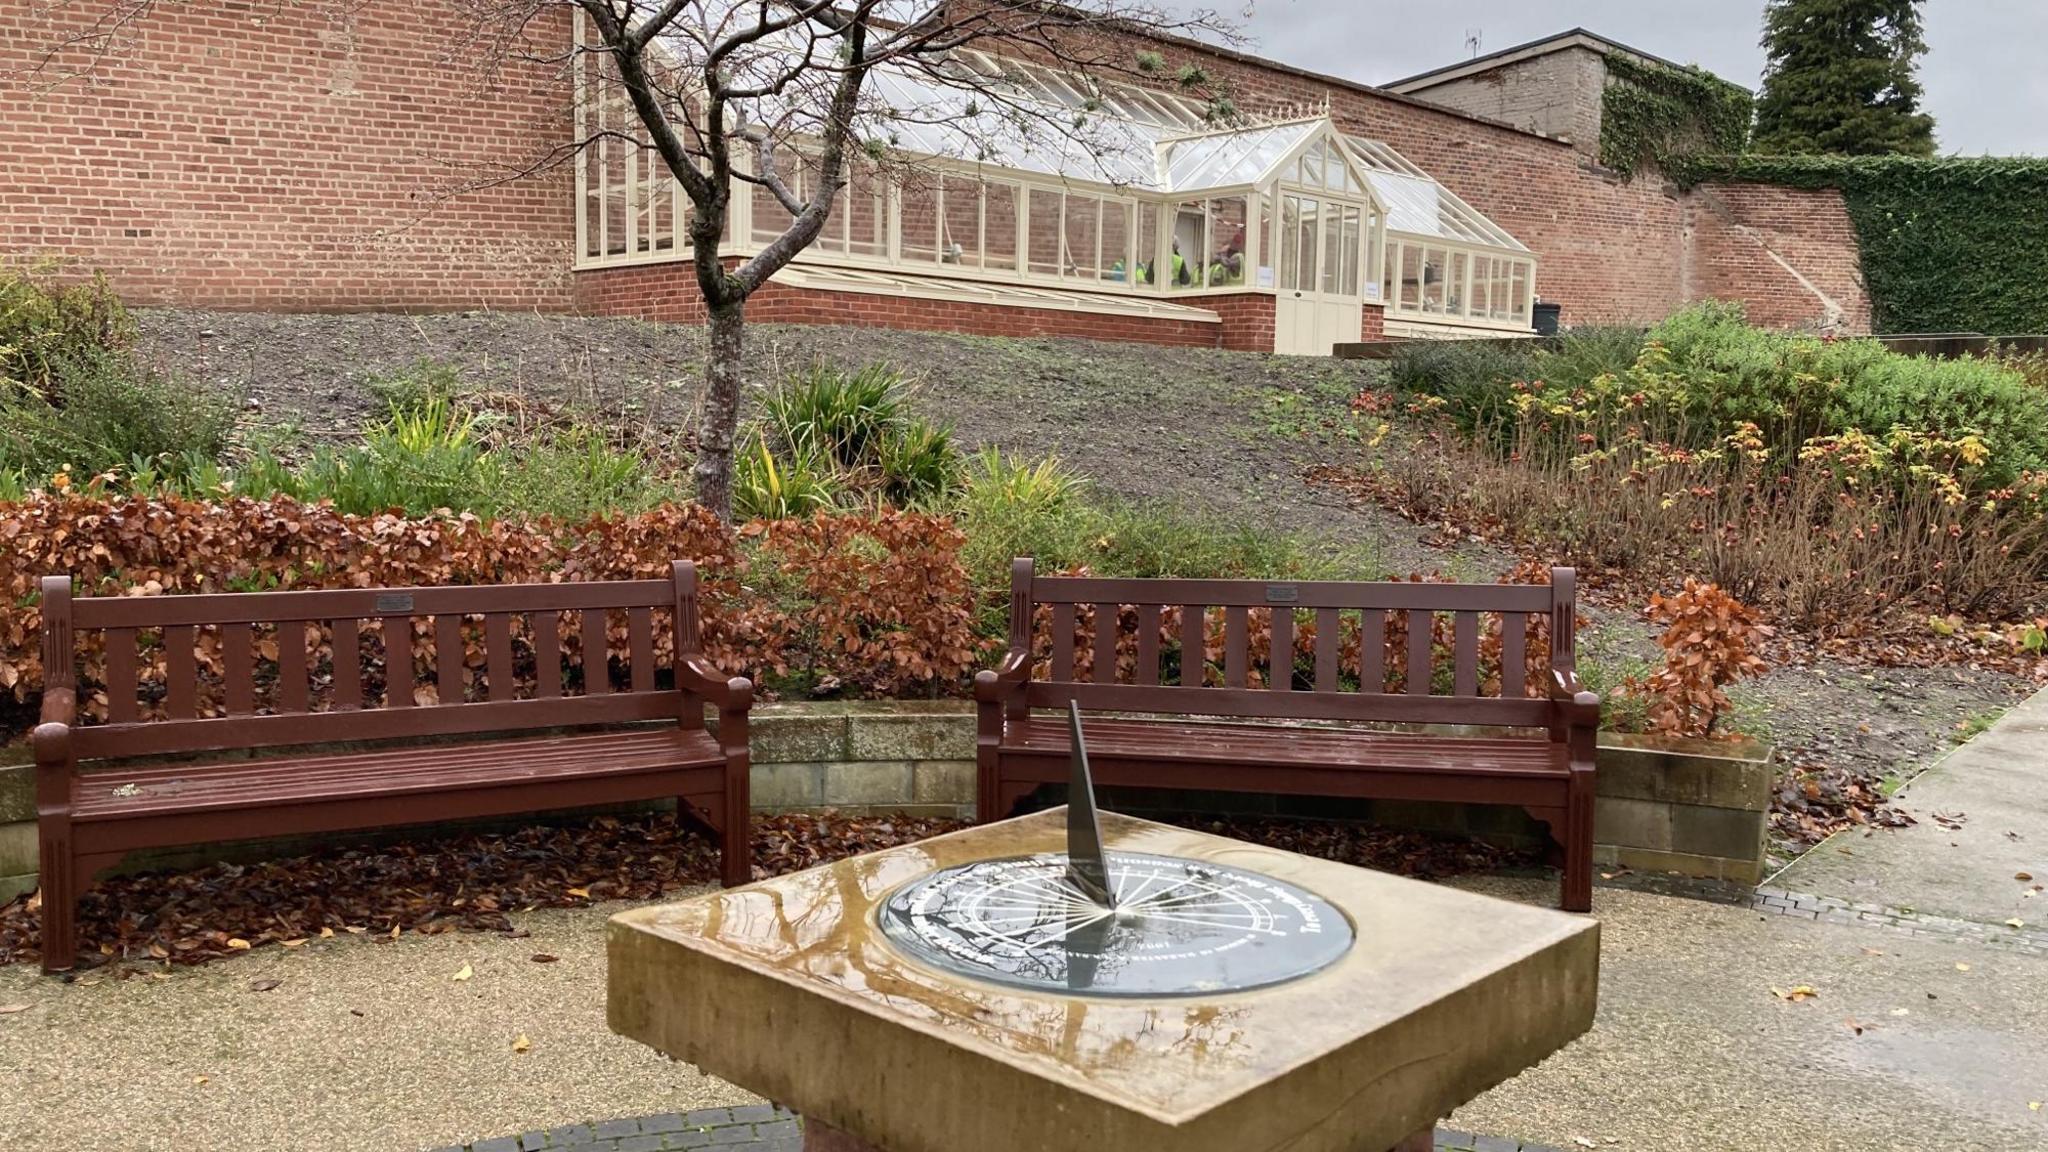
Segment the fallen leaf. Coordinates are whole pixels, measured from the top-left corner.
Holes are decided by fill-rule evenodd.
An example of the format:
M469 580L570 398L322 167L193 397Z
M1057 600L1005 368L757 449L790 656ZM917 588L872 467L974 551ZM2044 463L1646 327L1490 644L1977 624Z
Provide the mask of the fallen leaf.
M1971 970L1971 966L1967 963L1961 962L1957 962L1954 966L1956 971L1963 972L1967 972Z
M1872 956L1882 956L1886 953L1881 949L1865 947L1863 950L1864 954Z
M247 950L251 948L251 944L246 940L238 937L227 940L227 947L234 950Z
M351 1015L357 1017L364 1017L365 1013L361 1010L353 1008L349 1010Z
M1903 1017L1910 1014L1910 1010L1902 1007L1892 1009L1890 1014L1895 1017Z
M588 888L573 887L566 890L567 894L573 896L587 899L591 896Z
M2039 1111L2043 1108L2043 1103L2039 1101L2030 1101L2028 1107L2030 1111Z
M16 1004L0 1005L0 1015L13 1015L27 1010L31 1006L26 1003L18 1003Z
M2025 928L2025 923L2021 918L2015 917L2003 921L2006 925L2015 929Z
M389 939L397 940L400 936L401 930L401 925L394 923L389 934Z
M206 1076L202 1075L194 1077L193 1082L194 1085L204 1085L208 1083L210 1078Z
M471 979L474 974L472 966L466 963L461 969L451 976L453 981L460 982L465 982Z
M320 938L325 939L330 939L334 937L334 933L332 927L321 927L319 934Z
M297 938L293 939L283 940L279 942L282 947L289 949L301 947L307 943L306 938Z
M351 934L361 935L366 933L367 929L362 927L354 926L345 926L345 931Z
M2015 874L2014 879L2021 882L2030 882L2033 878L2032 874L2022 871Z
M252 981L249 986L251 992L264 992L272 990L281 985L281 980L275 979L262 979Z
M1579 1137L1575 1136L1572 1141L1580 1147L1593 1148L1597 1147L1594 1141L1584 1137Z
M511 1043L512 1050L516 1053L523 1054L531 1050L531 1042L526 1035L522 1033Z
M1818 993L1813 987L1801 984L1788 990L1772 987L1770 990L1773 995L1780 999L1796 1003L1809 998L1817 997Z
M530 958L531 962L545 964L557 962L559 958L553 954L543 953L535 953Z

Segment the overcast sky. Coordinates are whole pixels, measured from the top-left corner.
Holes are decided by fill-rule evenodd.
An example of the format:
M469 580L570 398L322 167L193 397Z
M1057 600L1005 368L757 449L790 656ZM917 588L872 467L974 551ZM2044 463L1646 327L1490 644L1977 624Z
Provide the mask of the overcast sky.
M1487 53L1580 26L1670 61L1699 64L1725 78L1755 89L1765 59L1758 43L1763 0L1253 0L1243 25L1254 39L1253 52L1297 66L1366 83L1383 83L1467 58L1466 31L1477 30ZM1921 63L1926 109L1934 115L1940 151L1961 154L2048 154L2048 67L2042 66L2041 49L2048 41L2048 0L1931 0L1923 8L1929 50ZM1172 8L1208 7L1237 20L1246 8L1245 0L1163 0Z

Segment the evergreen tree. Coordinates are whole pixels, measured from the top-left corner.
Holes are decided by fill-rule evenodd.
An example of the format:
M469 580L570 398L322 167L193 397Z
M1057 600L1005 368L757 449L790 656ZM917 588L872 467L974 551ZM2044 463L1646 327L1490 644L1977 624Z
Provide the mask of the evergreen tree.
M1858 155L1896 153L1925 156L1934 153L1933 118L1917 109L1922 90L1915 74L1917 57L1925 51L1918 0L1769 0L1765 14L1763 43L1768 55L1752 149L1775 154L1818 153Z

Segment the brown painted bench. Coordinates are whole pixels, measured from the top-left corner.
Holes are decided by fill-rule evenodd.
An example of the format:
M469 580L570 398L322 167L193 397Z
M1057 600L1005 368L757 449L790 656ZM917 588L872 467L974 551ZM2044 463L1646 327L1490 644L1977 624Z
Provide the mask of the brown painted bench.
M1027 557L1013 567L1009 652L997 669L976 674L978 815L983 822L1005 817L1029 792L1068 779L1070 740L1064 719L1034 715L1033 709L1080 707L1123 715L1090 720L1085 732L1097 785L1389 800L1490 803L1523 807L1546 825L1563 849L1562 907L1590 910L1597 696L1582 689L1573 670L1574 572L1558 567L1544 585L1107 579L1036 576ZM1459 735L1352 726L1260 723L1275 720L1528 728L1498 735ZM1482 695L1482 616L1499 615L1497 694ZM1267 652L1292 653L1313 627L1311 670L1257 660L1256 628L1270 637ZM1530 683L1531 629L1547 620L1550 651L1547 674ZM1450 617L1450 653L1434 652L1424 613ZM1406 651L1387 651L1387 623L1406 613ZM1179 674L1177 651L1204 652L1201 676ZM1223 626L1220 685L1208 626L1220 610ZM1178 610L1179 635L1163 637L1162 621ZM1359 651L1345 659L1343 636L1353 628ZM1093 636L1083 648L1076 625L1089 625Z
M97 872L139 849L346 831L671 798L721 837L723 881L729 886L750 880L748 715L753 686L717 672L700 654L696 570L680 561L666 580L127 597L73 598L69 576L48 576L43 585L45 695L33 741L37 767L44 969L62 971L74 963L76 899ZM78 724L78 663L90 632L104 633L105 723ZM624 635L623 684L614 684L609 657L577 686L579 660L564 661L564 622L582 652L603 652ZM673 619L672 686L657 685L656 609ZM467 670L463 631L482 636L482 668ZM303 755L206 759L204 754L293 748ZM316 625L331 630L333 660L306 641ZM367 749L311 753L308 746L361 742ZM415 672L429 638L435 652L430 676ZM705 728L706 701L720 709L716 736ZM394 659L389 637L407 636L404 658ZM138 654L163 675L138 677Z

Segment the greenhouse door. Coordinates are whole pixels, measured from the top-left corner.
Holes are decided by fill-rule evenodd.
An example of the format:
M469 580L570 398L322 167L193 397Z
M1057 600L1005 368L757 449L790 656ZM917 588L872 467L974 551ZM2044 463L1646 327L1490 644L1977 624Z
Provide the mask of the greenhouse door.
M1279 195L1277 292L1275 322L1275 352L1300 355L1329 355L1334 344L1360 340L1362 313L1359 280L1364 212L1360 204L1287 192Z

